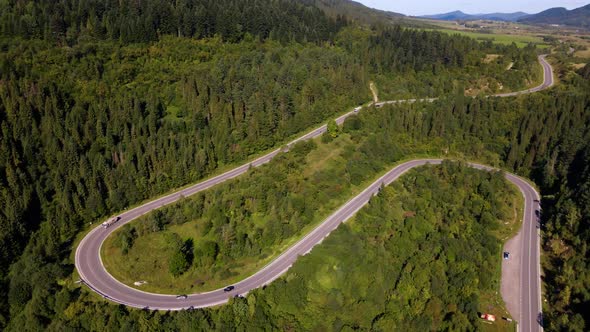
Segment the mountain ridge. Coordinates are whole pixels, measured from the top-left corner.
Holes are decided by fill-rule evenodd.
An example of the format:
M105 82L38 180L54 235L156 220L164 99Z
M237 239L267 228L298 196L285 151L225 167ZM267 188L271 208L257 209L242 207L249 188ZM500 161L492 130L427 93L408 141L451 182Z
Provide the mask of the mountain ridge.
M570 10L563 7L555 7L527 17L519 19L518 22L537 24L554 24L576 26L590 28L590 4Z
M334 16L338 15L346 17L353 20L371 24L381 22L401 19L407 16L403 15L404 14L389 11L381 10L369 7L359 2L351 0L300 0L301 2L314 5L322 10L330 16Z
M418 18L422 18L442 20L448 20L452 21L457 20L485 20L508 21L516 21L523 18L532 15L521 11L510 13L490 13L468 14L458 10L450 12L439 14L417 16Z

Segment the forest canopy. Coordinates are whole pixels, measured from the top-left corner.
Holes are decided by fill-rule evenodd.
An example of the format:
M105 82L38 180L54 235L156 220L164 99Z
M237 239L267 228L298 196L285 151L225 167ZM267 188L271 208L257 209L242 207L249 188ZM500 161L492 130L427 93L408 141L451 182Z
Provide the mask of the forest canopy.
M239 41L249 36L255 36L261 39L270 38L281 41L299 41L320 42L330 40L341 27L346 25L346 19L339 17L333 19L329 18L320 10L301 1L241 0L179 0L175 1L155 0L134 1L130 0L70 0L54 1L50 0L30 1L7 0L0 2L0 34L12 37L19 36L28 39L40 39L71 45L81 40L102 39L118 40L124 43L157 41L162 35L176 35L180 37L204 38L219 35L226 41L233 42Z
M68 327L95 330L115 328L149 330L152 326L225 329L248 316L258 326L290 326L286 317L261 301L258 308L255 294L223 308L171 314L136 311L95 301L91 293L73 284L74 266L71 258L76 237L90 224L141 201L208 176L278 145L370 99L369 82L375 81L383 98L443 97L434 104L399 105L367 110L347 120L342 128L330 128L334 137L343 132L356 146L344 170L354 186L368 179L366 169L376 172L403 156L444 154L482 160L534 179L547 197L544 202L547 295L550 306L546 324L554 330L569 328L583 330L588 324L587 264L588 220L589 97L588 68L563 79L563 89L510 99L464 98L465 91L474 86L482 94L525 88L539 79L535 48L497 45L461 37L394 26L386 28L353 26L345 17L328 17L308 1L235 0L123 1L66 0L52 1L2 0L0 10L0 330L64 330ZM172 273L181 273L187 266L177 254ZM190 252L188 242L176 242L179 254ZM214 253L221 248L210 245L197 249ZM486 54L498 54L496 61L485 63Z

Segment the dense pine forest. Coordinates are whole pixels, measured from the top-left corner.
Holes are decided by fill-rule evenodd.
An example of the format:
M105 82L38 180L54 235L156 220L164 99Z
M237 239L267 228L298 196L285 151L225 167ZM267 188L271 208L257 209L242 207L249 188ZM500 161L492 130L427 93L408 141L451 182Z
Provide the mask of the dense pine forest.
M585 67L562 81L563 89L512 99L465 98L462 94L474 84L484 93L520 89L537 80L535 47L500 46L463 37L398 27L360 27L341 16L328 17L308 1L235 0L133 1L0 1L0 329L15 330L123 329L128 330L183 329L245 329L268 326L280 329L308 326L295 310L306 297L291 298L280 285L272 285L222 308L173 313L143 312L105 303L74 283L72 253L76 237L87 225L143 200L196 181L281 144L300 133L370 99L369 82L376 81L383 98L443 96L437 103L393 106L362 112L346 121L341 131L352 142L346 167L321 174L325 181L334 174L343 174L354 187L397 160L413 154L465 156L514 170L537 181L545 196L543 213L547 325L551 330L583 330L590 325L587 258L590 174L589 68ZM259 254L263 247L291 235L313 219L313 206L298 205L296 196L277 190L276 199L284 209L258 208L281 219L296 211L305 222L273 225L261 242L238 242L236 249L221 247L227 259L237 259L243 247ZM471 326L469 320L430 323L407 314L390 319L408 326ZM335 317L326 328L363 326L381 313L371 311L354 322L338 323ZM292 271L281 282L304 284L313 281ZM347 228L338 232L338 237L363 238ZM335 197L344 197L347 190L331 186ZM314 145L285 158L302 158ZM269 179L273 173L263 168L256 176ZM209 212L221 230L227 222ZM307 268L309 261L297 262L294 271ZM501 55L491 63L484 61L488 53ZM384 195L379 204L391 204ZM505 70L507 63L514 63L513 70ZM365 214L381 212L371 207ZM347 292L341 299L357 296ZM444 177L428 181L451 181ZM320 196L315 203L328 201Z
M270 38L282 41L304 41L317 42L328 41L346 22L346 18L329 19L317 8L310 5L311 1L228 0L181 0L173 1L151 0L141 1L121 0L101 0L27 1L10 0L0 3L0 32L5 36L18 36L28 39L41 39L69 45L76 44L81 40L103 39L118 40L125 43L157 41L162 35L176 35L180 37L204 38L219 35L226 41L236 42L251 34L262 39Z

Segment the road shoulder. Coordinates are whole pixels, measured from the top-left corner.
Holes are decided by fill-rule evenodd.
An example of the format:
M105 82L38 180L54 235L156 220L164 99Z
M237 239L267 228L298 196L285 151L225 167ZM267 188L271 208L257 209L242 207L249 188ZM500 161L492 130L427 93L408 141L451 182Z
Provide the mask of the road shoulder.
M511 316L516 320L519 320L520 316L520 275L521 257L522 229L522 227L516 236L508 240L504 246L503 251L510 253L510 258L502 261L501 295Z

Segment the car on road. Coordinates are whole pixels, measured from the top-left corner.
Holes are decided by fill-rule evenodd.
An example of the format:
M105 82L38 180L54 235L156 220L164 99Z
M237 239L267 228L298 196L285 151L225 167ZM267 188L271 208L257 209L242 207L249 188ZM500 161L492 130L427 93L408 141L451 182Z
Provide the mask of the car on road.
M539 203L540 201L537 199L534 200L535 203Z
M503 254L503 258L504 260L508 260L510 257L510 253L508 252L504 252Z
M229 292L235 289L235 287L233 286L226 286L228 287L224 288L224 292Z
M176 296L176 299L187 299L188 297L187 295L183 294L184 295L180 295Z
M121 216L116 216L107 221L102 223L102 227L105 228L107 228L114 224L120 220L121 220Z

